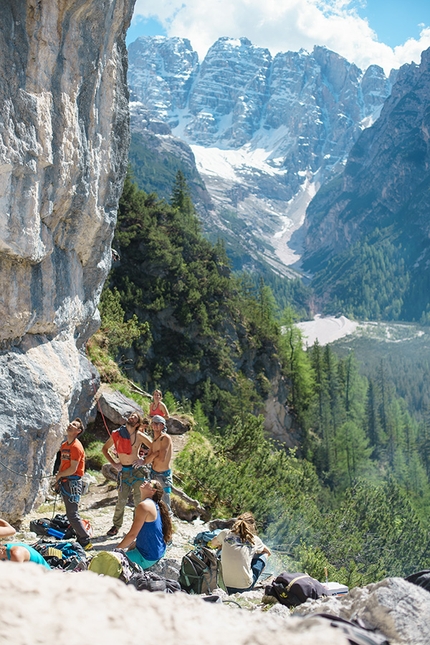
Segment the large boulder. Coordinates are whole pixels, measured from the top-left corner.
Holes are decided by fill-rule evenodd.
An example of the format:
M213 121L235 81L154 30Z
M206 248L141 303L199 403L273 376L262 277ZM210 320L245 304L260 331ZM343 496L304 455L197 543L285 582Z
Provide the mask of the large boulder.
M0 239L0 348L0 484L1 514L14 521L43 498L55 453L59 446L65 424L78 413L86 422L92 417L93 397L98 385L96 374L85 357L85 342L99 325L97 305L111 262L111 242L116 221L116 212L126 170L129 136L125 37L135 0L3 0L0 4Z
M183 593L170 594L139 592L115 579L99 576L89 571L72 574L47 570L39 565L1 562L0 593L2 600L0 619L0 641L20 645L39 642L49 645L68 645L72 642L87 644L94 641L118 645L135 645L141 629L144 642L179 643L186 645L216 645L223 643L242 645L253 643L270 643L274 645L315 645L348 645L346 638L335 629L323 625L321 619L269 616L258 612L252 613L238 610L234 605L211 604Z
M114 390L104 383L97 392L97 401L99 412L117 426L123 425L130 414L134 412L144 416L144 413L141 407L134 401L117 390Z

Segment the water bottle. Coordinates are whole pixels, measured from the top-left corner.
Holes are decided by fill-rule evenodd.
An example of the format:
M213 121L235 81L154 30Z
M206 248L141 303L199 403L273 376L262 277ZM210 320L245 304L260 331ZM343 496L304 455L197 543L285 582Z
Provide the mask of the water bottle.
M60 531L51 527L49 527L46 532L48 536L49 535L55 537L59 539L63 539L64 538L65 532Z

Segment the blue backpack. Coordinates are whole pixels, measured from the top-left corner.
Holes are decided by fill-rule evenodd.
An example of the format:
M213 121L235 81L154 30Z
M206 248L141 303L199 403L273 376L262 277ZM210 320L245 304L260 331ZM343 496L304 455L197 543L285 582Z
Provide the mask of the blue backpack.
M70 572L82 571L88 569L87 561L87 557L84 549L78 542L60 541L51 542L42 539L31 546L47 561L52 568Z

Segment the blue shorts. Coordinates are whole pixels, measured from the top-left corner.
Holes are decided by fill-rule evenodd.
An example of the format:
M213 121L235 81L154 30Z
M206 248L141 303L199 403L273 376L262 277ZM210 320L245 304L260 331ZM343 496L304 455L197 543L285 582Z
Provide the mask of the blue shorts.
M146 559L140 552L137 548L126 551L127 557L133 562L139 565L143 569L147 569L155 564L160 560L151 561Z

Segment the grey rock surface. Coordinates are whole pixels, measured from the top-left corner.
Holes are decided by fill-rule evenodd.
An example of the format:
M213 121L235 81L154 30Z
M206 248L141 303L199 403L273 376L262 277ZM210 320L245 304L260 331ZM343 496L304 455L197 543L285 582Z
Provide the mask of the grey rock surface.
M408 582L401 578L387 578L379 582L362 588L354 588L344 596L326 598L306 603L295 610L295 614L305 616L315 613L329 613L349 620L360 619L368 629L372 628L385 635L391 645L427 645L429 641L430 609L430 593L422 588Z
M119 426L123 424L128 416L133 412L137 413L144 416L144 413L141 407L133 400L123 395L120 391L111 389L108 385L104 384L99 388L97 394L97 404L100 412L113 423Z
M66 423L77 414L89 420L97 378L85 356L84 343L99 325L97 304L111 261L111 244L116 218L116 211L126 169L129 136L125 36L134 4L134 0L48 0L40 4L30 0L4 0L0 6L0 221L0 314L2 321L0 333L0 449L2 456L0 484L1 513L11 519L17 518L41 499Z
M191 427L190 422L184 417L171 417L166 421L167 433L171 435L180 435L190 431Z

